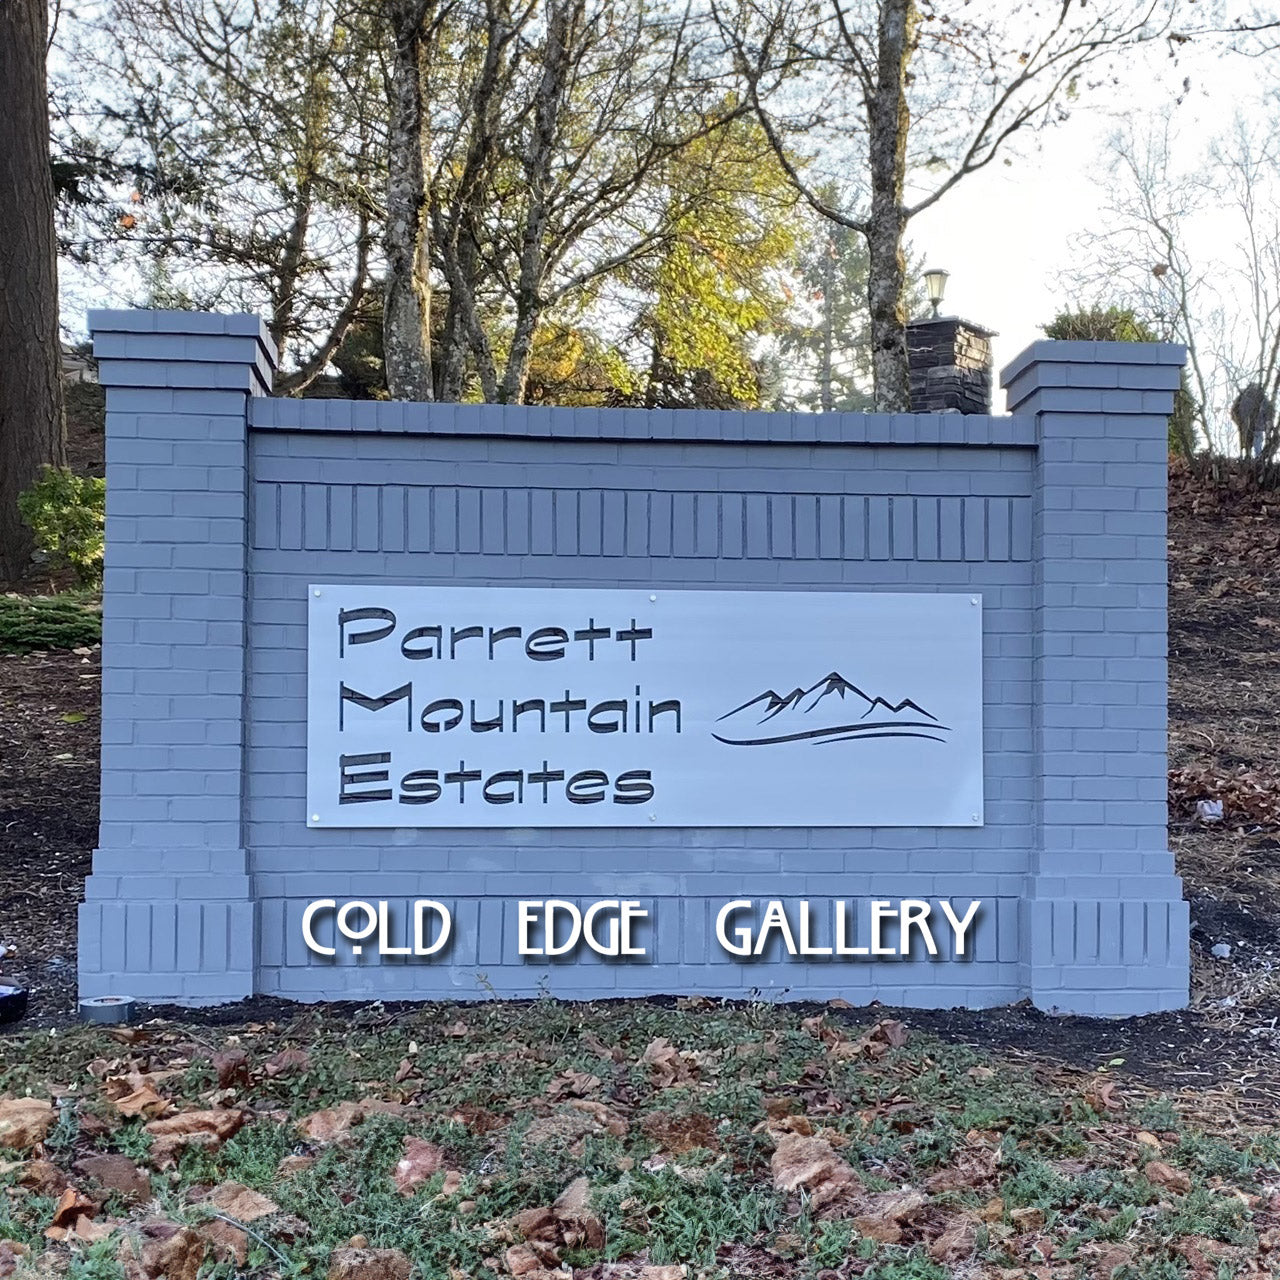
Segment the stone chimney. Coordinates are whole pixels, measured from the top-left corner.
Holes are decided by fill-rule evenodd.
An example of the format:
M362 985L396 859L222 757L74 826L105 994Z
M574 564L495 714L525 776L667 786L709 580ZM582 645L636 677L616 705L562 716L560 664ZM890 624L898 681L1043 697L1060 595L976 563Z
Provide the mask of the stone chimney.
M991 414L993 376L991 342L994 332L957 317L931 317L910 322L907 327L911 410L918 413L952 411L968 414Z

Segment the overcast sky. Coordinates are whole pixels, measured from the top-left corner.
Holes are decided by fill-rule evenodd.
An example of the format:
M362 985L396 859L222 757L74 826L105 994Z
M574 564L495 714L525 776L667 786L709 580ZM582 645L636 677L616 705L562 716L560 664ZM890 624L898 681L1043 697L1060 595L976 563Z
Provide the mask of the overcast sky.
M1087 227L1098 227L1105 201L1101 158L1107 138L1124 118L1157 111L1177 99L1186 76L1193 87L1175 113L1177 149L1190 156L1205 146L1211 134L1229 124L1238 108L1247 115L1260 111L1264 92L1259 61L1236 54L1222 54L1192 47L1173 62L1162 47L1139 55L1141 66L1125 73L1128 91L1110 110L1077 110L1068 122L1042 131L1030 145L1024 141L1010 166L999 162L966 180L912 224L909 234L915 250L929 264L951 271L943 312L964 316L998 331L995 347L997 372L1029 343L1043 336L1039 328L1069 301L1056 277L1071 264L1072 238Z

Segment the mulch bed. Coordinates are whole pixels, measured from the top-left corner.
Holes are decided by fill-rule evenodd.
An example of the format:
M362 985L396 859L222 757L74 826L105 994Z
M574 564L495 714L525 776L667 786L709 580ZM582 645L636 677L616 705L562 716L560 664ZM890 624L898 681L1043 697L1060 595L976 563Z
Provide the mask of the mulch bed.
M15 954L0 966L5 974L33 987L32 1015L41 1021L68 1017L75 1009L76 904L81 900L97 832L100 683L99 650L88 653L50 653L25 656L0 655L0 944L15 947Z

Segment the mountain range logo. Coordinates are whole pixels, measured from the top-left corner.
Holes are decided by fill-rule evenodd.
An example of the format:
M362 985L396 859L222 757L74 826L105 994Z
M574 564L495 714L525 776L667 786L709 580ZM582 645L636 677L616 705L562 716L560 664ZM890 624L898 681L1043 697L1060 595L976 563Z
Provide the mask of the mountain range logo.
M895 702L868 694L837 672L832 672L808 688L798 687L783 695L770 688L720 716L716 723L725 727L712 735L726 745L757 746L802 741L824 743L882 738L921 738L944 743L950 730L931 713L910 698Z

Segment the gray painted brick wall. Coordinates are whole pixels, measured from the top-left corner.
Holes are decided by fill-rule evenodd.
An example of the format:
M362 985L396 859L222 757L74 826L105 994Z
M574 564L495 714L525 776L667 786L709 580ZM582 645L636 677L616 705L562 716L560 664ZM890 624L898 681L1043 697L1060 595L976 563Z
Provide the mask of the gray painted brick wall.
M1005 371L1011 416L638 412L270 399L273 349L257 319L168 312L103 312L90 317L108 400L108 544L104 630L103 825L81 913L81 990L198 1003L266 992L298 997L477 997L488 994L768 993L917 1005L991 1005L1030 996L1040 1007L1111 1014L1180 1006L1187 997L1187 917L1165 836L1165 423L1183 354L1179 347L1038 342ZM984 598L985 825L980 829L308 830L305 809L306 584L323 579L346 582L856 590L980 590ZM985 900L966 960L805 961L772 954L742 964L714 942L714 908L732 897L856 898L865 918L871 896ZM316 897L444 901L454 912L455 936L444 961L313 957L302 943L301 912ZM647 962L537 960L514 955L516 898L637 897L651 910Z

